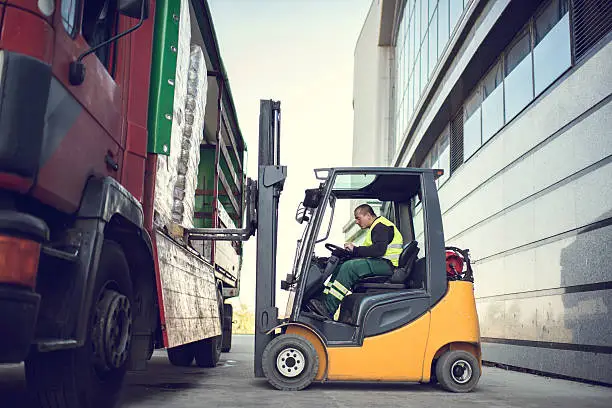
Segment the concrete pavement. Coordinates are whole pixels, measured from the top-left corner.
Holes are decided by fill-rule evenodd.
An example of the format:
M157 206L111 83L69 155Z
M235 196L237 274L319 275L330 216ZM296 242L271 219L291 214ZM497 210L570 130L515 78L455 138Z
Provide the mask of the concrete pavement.
M612 388L596 386L485 367L478 388L471 394L454 394L446 392L436 386L417 384L315 384L306 390L298 392L280 392L270 387L265 380L253 379L253 336L234 336L234 345L231 353L223 354L221 364L214 369L186 368L173 367L169 364L164 351L156 352L146 372L129 373L124 393L122 408L166 407L172 408L233 407L267 407L271 406L292 407L432 407L503 407L530 408L543 407L566 408L610 408L612 399ZM0 366L0 408L34 408L25 392L22 366Z

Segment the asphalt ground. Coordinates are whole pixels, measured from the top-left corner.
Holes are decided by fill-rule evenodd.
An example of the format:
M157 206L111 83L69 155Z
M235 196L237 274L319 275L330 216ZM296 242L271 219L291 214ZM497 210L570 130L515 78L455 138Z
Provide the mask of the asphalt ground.
M165 351L156 351L146 371L129 373L123 393L121 408L169 407L175 408L232 407L380 407L510 407L525 408L546 407L563 408L612 407L612 388L571 381L550 378L485 366L478 386L473 392L466 394L455 394L444 391L438 386L426 384L336 383L314 384L305 390L297 392L281 392L271 387L265 379L255 379L253 375L253 337L234 335L232 352L223 354L219 366L211 369L174 367L168 362ZM26 390L22 365L0 366L0 408L36 408Z

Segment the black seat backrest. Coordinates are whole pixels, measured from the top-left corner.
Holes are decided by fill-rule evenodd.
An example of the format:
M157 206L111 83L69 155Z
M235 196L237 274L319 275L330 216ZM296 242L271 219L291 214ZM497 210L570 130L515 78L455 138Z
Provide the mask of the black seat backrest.
M415 263L412 269L412 272L407 282L406 281L406 286L411 289L425 289L426 269L426 258L419 258Z
M418 245L418 241L411 241L409 244L405 245L399 258L398 265L399 268L406 267L407 265L411 266L410 264L414 262L419 251Z
M405 246L401 254L399 259L398 266L389 280L389 282L394 284L405 283L411 274L413 267L419 251L418 245L417 241L412 241L407 245Z

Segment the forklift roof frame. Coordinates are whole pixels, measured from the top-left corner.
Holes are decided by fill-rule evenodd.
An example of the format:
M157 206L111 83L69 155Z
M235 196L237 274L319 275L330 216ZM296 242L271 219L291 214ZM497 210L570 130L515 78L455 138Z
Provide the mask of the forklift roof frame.
M430 297L430 307L439 301L447 291L447 283L444 253L444 238L441 215L435 180L439 170L419 168L351 167L334 168L324 169L328 174L322 186L323 192L322 198L313 213L303 237L300 250L296 255L301 259L294 260L295 269L293 273L297 276L304 276L312 260L317 237L323 220L326 206L332 194L339 198L380 198L373 195L349 194L360 190L344 190L340 195L333 187L337 176L345 174L386 175L393 177L404 177L412 175L419 177L424 216L427 221L424 225L426 240L425 244L427 256L426 263L427 268L426 281L426 290ZM298 321L300 317L301 305L303 298L305 279L300 279L295 290L295 295L289 319L291 321Z

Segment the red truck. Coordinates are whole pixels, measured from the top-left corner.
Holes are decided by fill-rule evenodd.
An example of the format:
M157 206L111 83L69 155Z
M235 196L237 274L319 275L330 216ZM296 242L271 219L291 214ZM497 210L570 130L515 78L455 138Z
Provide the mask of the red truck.
M155 348L167 348L170 361L176 365L215 366L222 349L230 349L231 309L223 300L238 295L242 247L239 240L189 242L188 228L206 227L221 231L248 227L243 217L248 189L244 166L246 146L242 139L206 0L6 0L0 6L0 363L25 363L27 383L43 407L110 407L116 403L127 369L144 369Z

